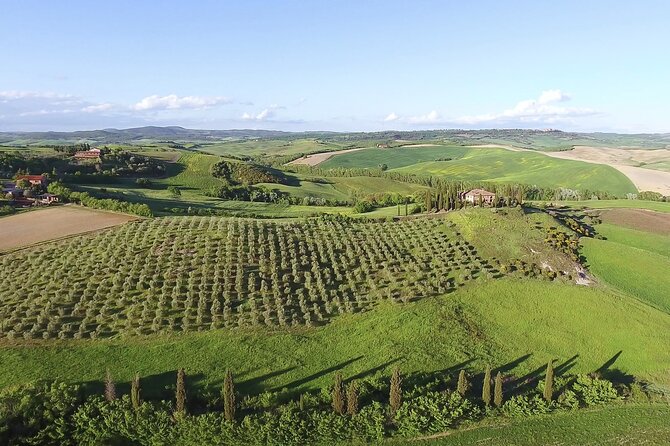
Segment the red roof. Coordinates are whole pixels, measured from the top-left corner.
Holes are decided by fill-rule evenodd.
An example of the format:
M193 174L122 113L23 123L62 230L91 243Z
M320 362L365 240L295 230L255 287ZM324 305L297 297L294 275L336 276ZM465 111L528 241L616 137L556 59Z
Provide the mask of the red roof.
M479 196L477 195L486 196L495 196L495 193L482 189L473 189L471 190L466 192L465 195L468 196Z
M18 177L17 175L17 180L37 181L44 181L46 176L42 175L19 175Z

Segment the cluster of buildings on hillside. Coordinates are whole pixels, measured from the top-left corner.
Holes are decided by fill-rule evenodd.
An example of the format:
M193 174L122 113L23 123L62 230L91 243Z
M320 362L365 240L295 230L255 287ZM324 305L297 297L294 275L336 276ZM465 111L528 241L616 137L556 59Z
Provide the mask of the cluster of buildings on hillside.
M59 196L46 192L49 180L46 175L18 175L14 181L0 184L1 188L1 192L0 199L4 198L12 205L18 207L25 207L51 205L59 202ZM81 161L101 161L102 151L98 148L92 148L88 150L78 151L72 155L74 160Z
M487 205L491 205L495 202L496 194L492 192L488 191L484 189L477 188L466 191L459 194L461 199L466 202L476 205L481 203Z
M59 202L59 196L45 192L48 185L48 178L44 175L19 175L14 182L9 182L2 184L2 196L6 199L13 205L19 207L24 207L50 205ZM22 187L22 185L29 185L29 187Z
M92 148L85 151L77 151L74 155L74 159L79 160L99 160L101 157L101 149L97 148Z

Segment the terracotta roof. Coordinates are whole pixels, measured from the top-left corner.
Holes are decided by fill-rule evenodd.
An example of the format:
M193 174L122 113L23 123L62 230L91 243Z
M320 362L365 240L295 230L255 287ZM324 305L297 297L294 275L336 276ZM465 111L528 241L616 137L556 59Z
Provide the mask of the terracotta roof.
M20 175L18 177L17 175L17 180L40 181L44 181L46 179L44 175Z
M466 192L465 195L469 195L480 196L478 195L485 196L495 196L495 193L481 189L473 189L471 190Z

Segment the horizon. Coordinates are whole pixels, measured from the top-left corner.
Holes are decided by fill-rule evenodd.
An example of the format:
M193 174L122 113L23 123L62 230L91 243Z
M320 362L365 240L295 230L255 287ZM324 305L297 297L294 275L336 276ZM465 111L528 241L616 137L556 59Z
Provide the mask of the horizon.
M670 14L670 4L653 0L632 4L569 1L555 6L526 1L500 3L485 1L470 5L423 1L408 7L401 2L340 2L328 5L290 1L270 5L259 1L223 4L207 1L186 5L175 2L92 4L78 0L62 5L34 1L6 3L6 24L0 32L7 69L0 73L0 132L89 131L93 129L178 126L191 129L240 129L297 132L352 132L559 128L567 132L637 134L670 132L668 111L670 62L658 56L664 54L664 18ZM105 22L109 27L81 26Z
M432 128L403 130L399 129L391 129L360 131L308 130L280 130L265 128L206 128L186 127L178 125L147 125L143 126L118 128L114 127L71 130L64 131L60 130L0 130L0 134L19 134L42 133L71 133L105 131L120 131L139 130L149 128L165 129L174 128L191 131L237 132L281 132L289 134L320 133L349 134L347 133L376 133L399 132L405 133L414 132L418 133L425 132L447 132L454 131L475 132L498 131L531 131L543 133L559 132L564 133L589 134L608 134L631 135L665 135L670 134L670 132L624 132L590 131L586 130L580 131L573 131L556 128L478 128L474 129L458 128Z

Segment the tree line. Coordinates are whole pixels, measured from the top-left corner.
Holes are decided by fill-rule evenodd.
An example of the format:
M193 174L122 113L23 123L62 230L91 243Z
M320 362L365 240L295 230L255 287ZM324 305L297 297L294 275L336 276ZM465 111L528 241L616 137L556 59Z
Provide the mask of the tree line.
M127 394L120 394L110 372L105 373L101 394L85 395L80 387L56 382L39 382L0 391L0 444L176 444L187 445L254 444L287 445L321 444L347 441L378 442L389 437L411 438L438 433L457 428L463 423L498 417L519 417L607 404L623 397L635 401L646 401L650 398L639 384L616 387L609 381L595 375L555 376L553 361L549 361L543 379L536 379L528 389L499 370L494 379L491 367L487 366L483 375L470 375L462 369L455 384L449 377L435 373L404 376L398 367L394 367L390 377L345 380L341 371L335 372L332 385L325 389L282 397L276 394L242 395L238 390L232 371L227 369L217 395L208 392L205 401L189 387L185 368L178 368L171 400L151 400L143 398L142 379L136 372ZM480 387L472 381L481 378Z

